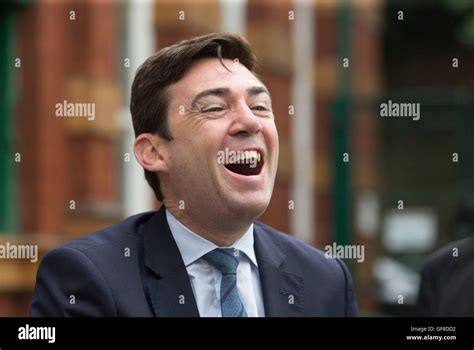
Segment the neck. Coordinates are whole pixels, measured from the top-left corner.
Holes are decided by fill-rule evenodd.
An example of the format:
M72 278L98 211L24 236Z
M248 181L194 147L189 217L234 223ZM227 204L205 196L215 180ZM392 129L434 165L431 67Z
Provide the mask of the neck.
M230 246L244 235L247 231L251 224L251 223L235 225L231 227L224 225L220 226L215 224L216 222L207 218L203 220L206 224L200 222L194 219L184 210L179 209L172 206L165 205L166 209L182 224L195 233L220 247L225 247Z

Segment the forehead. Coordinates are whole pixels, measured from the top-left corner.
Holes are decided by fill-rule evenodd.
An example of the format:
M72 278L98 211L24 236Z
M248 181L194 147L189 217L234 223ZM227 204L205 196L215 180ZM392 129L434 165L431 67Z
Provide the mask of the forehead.
M233 92L245 92L249 87L258 86L264 86L259 79L252 74L245 66L240 63L227 59L222 59L227 68L231 71L229 72L217 58L207 58L198 60L190 67L179 81L170 86L170 90L174 96L191 97L203 90L221 87L227 87Z

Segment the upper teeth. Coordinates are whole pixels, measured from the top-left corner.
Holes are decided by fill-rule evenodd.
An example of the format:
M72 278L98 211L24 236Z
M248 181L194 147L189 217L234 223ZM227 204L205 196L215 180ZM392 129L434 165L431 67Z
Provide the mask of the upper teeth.
M228 164L246 164L251 163L255 161L260 162L261 158L261 153L255 150L247 150L243 151L229 151L230 155L226 162Z
M256 163L261 161L263 158L262 154L256 150L230 150L227 148L224 150L219 150L217 156L217 161L222 164L252 164L256 166Z
M243 152L243 156L245 159L249 159L256 158L258 162L259 160L260 162L261 156L260 152L253 150L249 150L251 151L245 151Z

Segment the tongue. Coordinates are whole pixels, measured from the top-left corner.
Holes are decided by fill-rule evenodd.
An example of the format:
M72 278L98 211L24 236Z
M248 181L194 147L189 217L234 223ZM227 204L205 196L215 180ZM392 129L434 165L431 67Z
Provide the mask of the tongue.
M250 164L228 164L227 163L226 168L231 171L238 174L248 176L255 175L259 174L260 170L260 167L258 166L253 167L252 168Z

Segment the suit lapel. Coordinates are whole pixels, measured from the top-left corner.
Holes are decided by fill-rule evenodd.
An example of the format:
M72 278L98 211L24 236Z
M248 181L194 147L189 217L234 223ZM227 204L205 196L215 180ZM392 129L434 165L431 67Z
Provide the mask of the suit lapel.
M254 230L255 249L260 277L266 317L293 317L304 316L303 289L303 277L291 271L284 269L286 256L276 244L269 234L259 225L255 223Z
M143 226L143 240L144 262L145 267L143 273L144 286L151 306L156 317L199 317L199 314L188 275L177 246L170 231L166 218L164 206Z
M142 266L142 271L144 286L146 293L155 317L199 317L199 313L186 269L183 262L178 248L171 234L166 218L164 206L142 227L142 248L144 252L144 260ZM277 317L304 316L303 289L303 277L296 273L285 268L286 256L266 231L260 225L254 224L255 248L261 283L266 317Z

